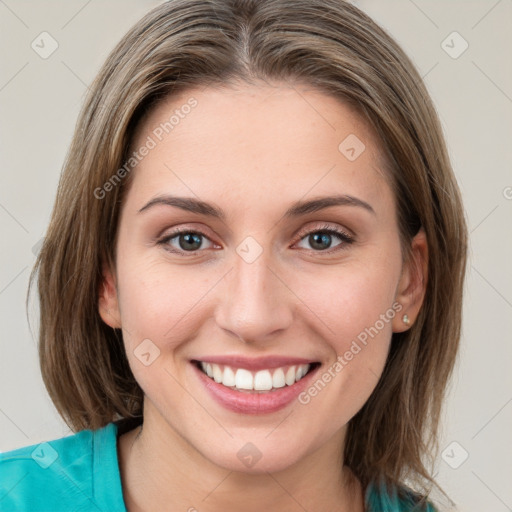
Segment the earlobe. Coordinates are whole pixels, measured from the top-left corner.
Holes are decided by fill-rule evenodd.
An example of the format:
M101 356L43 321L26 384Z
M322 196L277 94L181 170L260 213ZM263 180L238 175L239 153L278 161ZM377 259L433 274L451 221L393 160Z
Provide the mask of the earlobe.
M114 274L106 263L104 261L102 271L102 280L100 284L98 302L99 313L103 321L112 328L121 328L121 321L118 301L118 297L115 278Z
M423 303L426 291L428 275L428 248L427 237L422 227L411 242L411 256L404 264L397 290L397 294L395 300L401 304L402 308L400 312L393 320L393 332L402 332L408 329L413 325Z

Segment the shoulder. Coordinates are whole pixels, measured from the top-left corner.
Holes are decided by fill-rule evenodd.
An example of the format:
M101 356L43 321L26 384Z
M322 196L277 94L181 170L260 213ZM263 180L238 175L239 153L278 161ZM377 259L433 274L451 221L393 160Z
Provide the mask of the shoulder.
M116 438L116 424L110 423L103 428L96 430L84 430L69 436L20 448L0 454L0 507L2 511L49 511L68 510L81 511L97 509L95 505L100 499L95 479L119 476L111 471L117 467ZM101 459L103 453L105 458Z
M434 505L424 497L405 486L391 486L381 483L378 485L375 483L370 483L366 489L365 498L366 507L365 512L438 512Z

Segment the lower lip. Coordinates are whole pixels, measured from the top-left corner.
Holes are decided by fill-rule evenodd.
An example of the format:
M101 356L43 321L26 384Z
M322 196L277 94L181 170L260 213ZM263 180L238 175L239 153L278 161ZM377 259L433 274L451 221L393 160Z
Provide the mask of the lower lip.
M253 392L255 393L237 391L222 385L210 378L193 363L191 363L200 380L215 401L227 409L234 412L252 415L271 413L284 408L292 402L310 383L320 366L318 366L312 370L295 384L264 393Z

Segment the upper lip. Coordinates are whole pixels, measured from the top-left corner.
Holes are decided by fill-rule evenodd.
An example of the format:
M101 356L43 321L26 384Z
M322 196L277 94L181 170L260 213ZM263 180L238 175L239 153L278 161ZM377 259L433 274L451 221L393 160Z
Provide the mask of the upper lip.
M242 368L256 371L265 369L269 369L294 365L309 364L317 363L318 361L303 358L274 355L265 356L254 358L238 355L217 355L215 356L207 356L194 358L192 361L199 361L207 363L220 364L236 368Z

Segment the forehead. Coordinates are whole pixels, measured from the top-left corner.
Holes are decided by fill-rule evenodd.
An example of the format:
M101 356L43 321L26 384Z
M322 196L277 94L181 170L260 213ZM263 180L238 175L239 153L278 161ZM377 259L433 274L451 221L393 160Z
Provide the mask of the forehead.
M378 140L368 123L350 106L333 97L305 85L258 85L241 85L234 87L208 87L190 89L168 97L151 110L138 126L132 149L136 151L151 139L153 147L135 168L132 196L143 197L160 192L178 191L191 195L223 198L244 194L248 199L280 198L285 202L287 194L294 200L309 193L314 195L333 192L364 195L377 201L386 182Z

